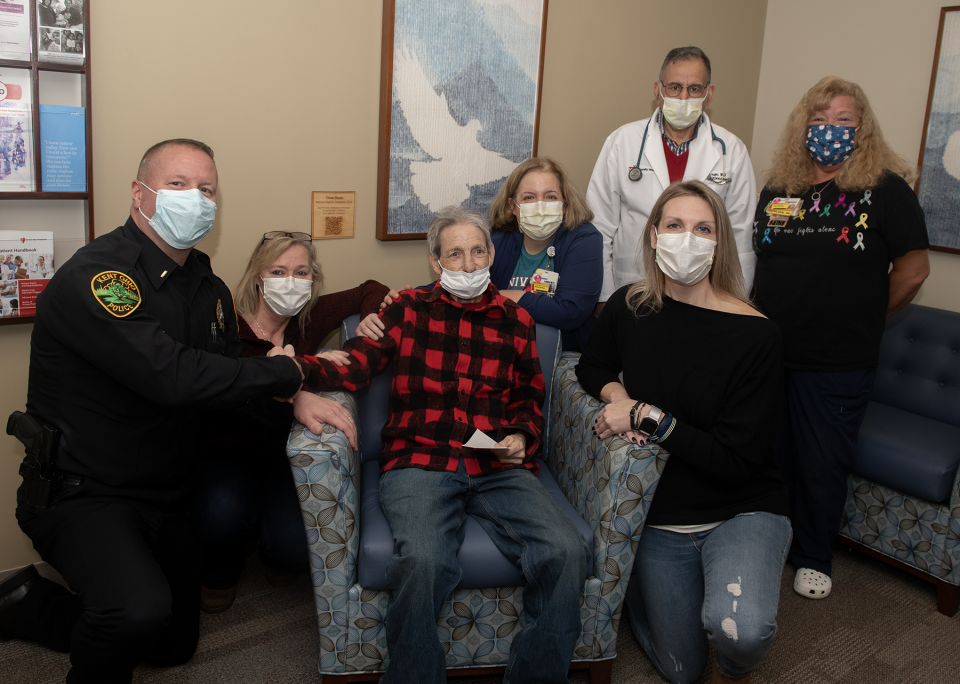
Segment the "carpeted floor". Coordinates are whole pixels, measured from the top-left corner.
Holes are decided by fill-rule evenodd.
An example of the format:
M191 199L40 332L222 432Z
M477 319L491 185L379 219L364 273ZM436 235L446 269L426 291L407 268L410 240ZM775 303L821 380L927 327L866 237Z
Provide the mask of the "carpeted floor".
M960 682L960 613L952 619L937 613L934 586L838 545L834 569L835 588L831 597L822 601L805 600L792 592L792 569L785 570L779 613L779 631L774 646L762 666L754 674L753 683L944 684ZM237 601L230 610L217 616L202 615L200 647L191 662L181 667L164 669L141 666L134 675L134 683L218 684L275 683L279 684L320 683L317 671L317 645L311 588L306 576L289 588L275 589L265 582L257 560L249 562L240 583ZM11 641L0 644L0 684L39 684L62 682L69 667L68 657L25 642ZM614 684L662 682L637 644L625 619L618 640L618 655L613 666ZM454 684L495 684L501 677L453 678ZM590 680L584 671L571 676L573 684L586 684ZM709 673L700 680L709 683Z

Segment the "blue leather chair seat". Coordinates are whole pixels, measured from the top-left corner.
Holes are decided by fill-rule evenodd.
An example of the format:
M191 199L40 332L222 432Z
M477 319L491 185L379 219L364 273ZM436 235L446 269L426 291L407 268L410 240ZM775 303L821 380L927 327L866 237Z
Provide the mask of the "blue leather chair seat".
M852 471L867 479L896 490L931 502L945 502L949 500L960 458L960 428L943 422L912 413L874 401L870 401L859 435L858 451Z
M379 468L376 460L363 463L361 482L360 545L358 563L358 583L366 589L386 590L386 565L392 556L394 544L393 535L379 502ZM518 567L509 562L500 552L478 522L467 515L464 540L457 556L463 575L459 588L473 589L522 586L527 584ZM593 531L565 497L543 461L538 459L540 466L538 478L567 516L571 519L582 534L589 548L593 548ZM593 574L592 557L587 569L587 577Z

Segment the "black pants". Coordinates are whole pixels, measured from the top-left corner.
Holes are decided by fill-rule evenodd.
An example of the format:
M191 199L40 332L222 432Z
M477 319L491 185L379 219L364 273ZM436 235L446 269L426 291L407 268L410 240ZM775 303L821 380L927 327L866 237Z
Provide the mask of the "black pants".
M794 536L787 562L798 568L808 568L830 575L833 543L839 530L847 493L847 478L857 451L857 439L872 388L876 368L844 372L812 372L785 370L784 397L776 444L778 466L787 486Z
M206 460L199 463L196 488L191 499L191 519L202 550L201 582L210 589L227 589L237 584L243 568L246 553L245 546L259 526L259 548L262 562L269 567L305 572L309 571L308 550L300 504L287 458L267 459L265 463L251 464L228 460Z
M17 515L22 530L31 538L40 556L60 572L77 596L57 584L41 579L17 607L15 637L32 640L57 650L70 652L72 668L66 682L128 683L139 660L162 666L185 663L195 653L199 632L199 551L186 513L166 513L153 506L118 497L84 496L82 489L73 496L63 496L43 514L31 515L18 508Z

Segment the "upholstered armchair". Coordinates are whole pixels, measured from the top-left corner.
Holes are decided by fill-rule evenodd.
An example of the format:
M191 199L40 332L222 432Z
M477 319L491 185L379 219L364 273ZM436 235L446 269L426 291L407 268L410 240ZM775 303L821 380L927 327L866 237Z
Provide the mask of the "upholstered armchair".
M295 422L286 447L299 497L309 546L317 614L320 652L319 667L325 682L377 680L389 661L384 624L388 601L383 574L393 548L392 535L379 507L377 458L390 388L389 368L358 396L345 392L323 393L341 403L356 419L360 434L360 450L351 449L344 434L329 425L317 436ZM581 390L573 372L579 355L560 355L558 330L538 325L537 341L547 388L544 412L546 423L540 479L577 524L593 550L593 563L581 597L582 632L575 648L573 668L589 668L594 684L609 682L622 606L637 543L666 455L654 447L641 448L620 439L598 440L589 426L601 404ZM444 606L436 626L447 657L448 675L503 672L513 638L523 628L522 575L502 556L476 521L468 518L463 545L457 557L465 577ZM353 335L357 317L345 321L340 342Z
M939 612L952 617L956 613L960 596L960 385L960 314L913 304L889 319L883 338L874 386L859 436L858 451L848 482L848 492L838 540L930 582L936 586Z

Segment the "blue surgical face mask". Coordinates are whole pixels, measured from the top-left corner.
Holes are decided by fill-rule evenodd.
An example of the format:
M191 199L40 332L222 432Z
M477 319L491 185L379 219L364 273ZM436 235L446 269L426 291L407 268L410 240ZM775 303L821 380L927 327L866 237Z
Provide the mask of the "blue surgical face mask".
M849 126L825 125L815 124L808 127L806 146L815 162L825 166L835 166L846 160L851 155L855 148L854 141L857 127Z
M137 181L145 188L157 195L155 214L148 219L138 207L141 214L164 241L176 249L191 249L205 237L212 227L216 212L216 203L207 198L197 189L174 191L162 189L158 192L153 190L141 182Z

